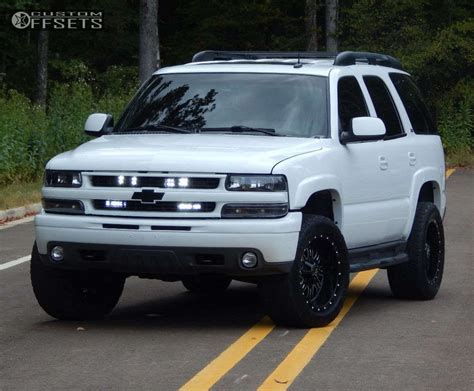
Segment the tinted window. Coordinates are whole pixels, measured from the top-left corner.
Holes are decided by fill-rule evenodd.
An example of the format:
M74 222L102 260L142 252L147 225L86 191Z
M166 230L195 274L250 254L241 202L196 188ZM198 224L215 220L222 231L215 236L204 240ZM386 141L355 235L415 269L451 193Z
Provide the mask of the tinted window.
M384 123L386 128L386 136L391 136L403 134L403 131L400 123L399 116L387 87L382 79L376 76L364 76L363 78L370 95L376 111L377 117L381 119Z
M342 131L349 131L351 127L351 119L358 117L363 117L369 115L362 91L356 78L352 76L345 77L342 77L338 82L338 103L339 125L339 129Z
M235 126L240 126L269 129L274 129L277 134L300 137L327 136L327 78L314 76L283 74L225 73L192 73L188 74L167 74L154 76L148 83L143 86L126 110L115 131L158 125L164 125L202 131L224 132Z
M410 77L406 75L391 72L390 77L405 107L413 129L415 133L428 134L437 134L436 129L434 124L423 100L420 91Z

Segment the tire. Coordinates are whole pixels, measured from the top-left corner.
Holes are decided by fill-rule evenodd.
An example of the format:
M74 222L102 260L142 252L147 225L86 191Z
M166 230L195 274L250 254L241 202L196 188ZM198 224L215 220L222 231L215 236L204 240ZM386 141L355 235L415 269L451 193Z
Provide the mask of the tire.
M103 272L61 270L46 266L42 263L35 243L32 253L31 262L31 279L33 290L38 302L45 312L51 316L60 320L90 320L99 319L110 313L117 303L123 290L125 280L124 276Z
M277 325L295 327L321 327L327 325L337 316L341 309L346 296L349 282L349 266L345 241L337 226L330 219L319 216L305 216L303 222L299 238L296 255L290 273L277 276L272 276L259 282L259 291L262 303L267 313Z
M226 290L231 283L232 279L226 276L216 275L200 275L196 276L187 276L182 279L182 283L186 289L193 293L204 294L209 294L222 292Z
M405 263L393 266L387 269L387 274L391 290L395 297L404 299L427 300L433 299L439 290L441 284L444 266L445 249L443 225L441 217L437 208L433 203L427 202L420 202L417 206L414 222L407 245L407 250L409 261Z

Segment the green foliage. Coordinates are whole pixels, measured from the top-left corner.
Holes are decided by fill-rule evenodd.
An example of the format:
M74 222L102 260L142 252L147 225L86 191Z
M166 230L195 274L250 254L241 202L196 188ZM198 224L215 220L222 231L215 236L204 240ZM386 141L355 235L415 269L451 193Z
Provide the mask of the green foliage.
M46 148L45 132L47 128L47 119L45 114L40 108L35 107L26 97L12 90L0 97L0 183L5 183L15 180L27 180L38 176L42 171L43 157L45 156Z
M473 144L474 124L474 115L472 109L464 102L458 109L446 108L442 113L439 123L439 130L442 137L444 147L449 155L464 155L470 153Z
M114 92L101 93L99 89L95 88L95 94L92 82L86 82L89 71L77 62L72 67L62 64L67 70L63 75L72 81L60 83L51 83L47 114L27 98L13 89L0 95L0 184L7 184L13 182L34 180L41 176L46 162L52 157L57 154L74 148L88 139L82 129L87 116L93 112L104 112L113 114L117 119L136 88L131 77L126 83L123 78L132 70L123 70L118 67L106 73L107 82L116 87Z

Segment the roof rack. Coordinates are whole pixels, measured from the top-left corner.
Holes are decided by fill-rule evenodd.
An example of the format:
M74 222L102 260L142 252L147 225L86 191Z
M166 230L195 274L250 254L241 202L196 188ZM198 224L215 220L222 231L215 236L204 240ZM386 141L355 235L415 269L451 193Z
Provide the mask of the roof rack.
M339 53L315 51L317 52L293 52L253 51L217 51L207 50L196 53L192 58L192 62L220 61L239 60L286 59L301 59L329 59L334 58L334 65L343 66L356 65L357 62L362 62L371 65L376 65L390 67L397 69L404 70L399 60L389 55L369 52L359 52L347 51Z
M207 50L196 53L192 58L192 62L215 61L244 60L275 59L312 59L331 58L335 58L337 53L323 52L289 52L267 51L215 51Z
M363 62L369 65L376 65L390 67L401 70L403 70L402 63L401 65L400 61L393 57L385 54L374 53L368 52L358 52L346 51L338 54L335 59L334 65L343 66L355 65L358 62Z

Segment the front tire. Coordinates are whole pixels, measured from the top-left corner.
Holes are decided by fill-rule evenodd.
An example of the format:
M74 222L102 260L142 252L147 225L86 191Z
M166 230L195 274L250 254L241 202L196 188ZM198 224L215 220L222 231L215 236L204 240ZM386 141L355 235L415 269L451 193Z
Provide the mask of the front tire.
M341 309L346 296L349 279L349 266L345 241L337 226L330 219L320 216L305 216L300 233L296 257L289 274L278 276L273 276L263 280L259 284L259 290L263 305L269 315L277 325L299 327L321 327L327 325L337 316Z
M61 270L46 266L41 261L36 244L32 250L31 265L31 280L35 296L43 310L51 316L60 320L88 320L99 319L110 313L117 303L123 290L125 280L123 276L105 272Z
M436 295L440 287L444 268L445 247L443 225L441 217L437 208L433 203L427 202L420 202L417 207L414 222L407 246L407 250L409 258L408 262L390 267L387 270L388 279L392 292L395 297L405 299L428 300L433 299Z

